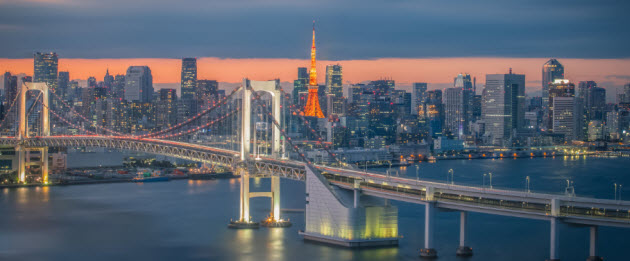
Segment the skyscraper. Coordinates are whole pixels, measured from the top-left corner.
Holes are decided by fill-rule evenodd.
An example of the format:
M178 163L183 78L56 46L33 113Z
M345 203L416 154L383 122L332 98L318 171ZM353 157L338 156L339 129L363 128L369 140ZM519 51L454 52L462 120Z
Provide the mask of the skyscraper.
M320 118L324 118L324 116L320 106L318 91L319 91L319 87L317 83L316 62L316 57L315 34L315 29L313 24L313 32L311 54L311 64L309 76L308 99L304 111L304 115L307 116Z
M543 65L542 72L542 92L543 108L548 108L550 104L549 96L549 85L558 79L564 79L564 66L555 59L551 59Z
M553 100L552 121L552 127L553 133L559 134L563 134L566 141L571 140L575 138L575 119L574 110L575 102L574 104L575 97L568 97L564 96L562 97L555 97Z
M49 53L42 53L38 52L34 54L34 69L33 82L43 82L47 83L49 87L53 90L57 90L58 64L58 58L57 54L53 52Z
M8 110L11 105L11 104L16 97L17 96L18 88L17 86L18 82L17 76L12 76L10 72L5 72L4 77L4 94L5 100L4 100L6 108Z
M465 73L464 75L460 73L454 79L454 87L461 89L462 95L461 101L462 103L461 112L462 116L461 121L462 119L462 134L470 134L469 127L471 121L472 123L473 115L475 88L473 82L470 75Z
M303 93L307 93L308 91L308 87L309 75L306 67L299 67L298 70L298 76L297 80L294 80L294 88L292 93L293 103L297 106L304 107L306 101L301 101L300 99L301 95L299 94Z
M490 135L490 143L494 145L502 145L512 137L513 130L521 128L524 119L525 105L525 75L513 74L494 74L486 75L486 85L483 94L482 109L483 115L482 117L486 124L486 133Z
M194 99L195 93L195 89L197 85L197 63L196 58L182 58L181 81L181 99L186 100L190 100Z
M197 108L199 111L212 106L217 102L219 98L218 91L218 82L214 80L197 80L196 96Z
M156 124L158 128L165 129L171 127L177 123L177 97L175 89L159 89L159 99L157 102L156 113Z
M342 66L338 64L336 65L326 65L326 90L327 94L332 94L337 98L343 97L342 76Z
M459 138L463 135L464 123L464 108L463 89L459 88L446 88L444 94L444 100L445 122L444 129Z
M630 83L628 83L624 85L623 94L624 92L624 102L626 103L630 103Z
M427 88L427 83L423 83L419 82L420 83L413 83L412 91L411 104L411 114L414 115L418 115L420 110L422 110L419 106L423 105L425 101L425 99Z
M69 84L70 79L69 78L69 72L65 71L67 72L59 72L58 75L58 85L57 94L65 100L67 100L68 96Z
M125 78L124 96L125 100L132 102L151 102L154 90L153 86L151 70L148 66L130 66L127 70Z
M548 85L548 93L549 105L548 109L549 113L547 114L546 125L547 130L553 130L553 111L554 109L553 104L553 100L557 97L575 97L575 85L568 80L564 79L556 79L554 82Z

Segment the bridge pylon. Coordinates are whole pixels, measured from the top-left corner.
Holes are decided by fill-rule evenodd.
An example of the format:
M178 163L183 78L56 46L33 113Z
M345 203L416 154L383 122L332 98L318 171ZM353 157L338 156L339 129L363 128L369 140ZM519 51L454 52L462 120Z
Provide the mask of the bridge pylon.
M28 120L26 108L26 97L27 91L32 90L40 91L41 95L42 109L40 115L40 125L39 136L50 136L49 103L49 88L47 84L40 82L36 83L28 82L23 82L20 87L18 101L19 110L18 114L18 132L17 136L19 145L15 147L16 155L18 158L18 179L20 183L25 183L27 174L26 171L26 165L39 165L41 172L41 183L48 184L48 147L28 147L23 144L23 140L29 138L30 135L28 129ZM40 162L34 164L27 162L25 157L30 157L26 151L39 151L41 155Z
M238 221L232 221L229 225L230 228L259 228L259 223L252 221L250 214L250 198L257 197L269 197L271 200L271 209L269 217L262 221L262 226L277 227L287 227L292 224L288 221L280 218L280 177L271 175L271 187L270 192L250 192L249 181L256 168L252 168L254 160L251 157L251 127L252 123L251 118L252 110L251 102L252 94L257 91L269 93L272 97L272 117L277 120L282 119L281 112L281 102L282 94L278 80L268 81L251 81L245 77L242 88L241 147L240 163L237 170L240 175L241 182L240 193L240 215ZM278 126L272 124L272 157L281 157L282 150L280 141L281 131Z

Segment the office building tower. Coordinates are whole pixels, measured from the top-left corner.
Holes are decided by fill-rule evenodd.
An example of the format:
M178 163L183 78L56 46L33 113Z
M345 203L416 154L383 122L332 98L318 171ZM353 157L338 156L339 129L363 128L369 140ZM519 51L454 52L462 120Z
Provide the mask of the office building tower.
M486 85L483 93L482 106L482 118L485 122L485 128L486 132L489 136L489 142L494 145L503 145L512 138L513 130L522 128L524 119L525 105L525 75L513 74L494 74L486 75Z
M443 92L439 90L426 91L426 99L424 104L419 107L423 110L419 112L419 119L424 120L428 123L429 127L429 134L433 137L441 136L443 133L443 123L445 119L443 105Z
M293 104L302 108L305 106L307 100L301 101L300 96L301 98L301 94L305 94L308 93L308 87L309 75L306 67L299 67L298 70L298 76L297 80L294 80L294 88L292 92Z
M464 128L465 124L464 115L464 103L463 92L465 91L460 88L447 88L444 92L444 113L445 115L444 130L449 133L459 138L464 134Z
M58 89L56 90L56 94L62 98L63 100L67 100L69 95L69 83L70 81L69 72L65 71L66 72L59 72L58 75L58 79L57 83L58 85Z
M424 104L425 100L425 97L427 89L427 83L413 83L411 99L411 114L414 115L419 115L420 110L423 110L419 107Z
M628 84L625 84L623 89L624 97L624 103L630 103L630 83L626 83Z
M569 141L575 138L574 134L575 128L574 126L575 122L574 114L575 108L574 110L575 102L574 104L575 97L566 97L554 97L553 101L552 110L552 127L553 133L558 134L564 135L565 141Z
M197 110L200 111L213 106L219 101L218 82L214 80L197 80L196 94L195 94L197 106Z
M553 83L556 80L560 79L564 79L564 66L555 59L551 59L544 64L543 63L542 74L542 94L543 108L548 108L551 102L549 99L549 85Z
M342 66L338 64L336 65L326 65L326 94L332 94L336 97L343 97L342 76Z
M4 102L6 106L5 108L8 109L11 105L15 99L18 93L18 80L17 76L13 76L10 72L5 72L4 77Z
M568 80L564 79L558 79L548 85L548 93L549 105L548 109L549 113L547 115L546 121L546 125L545 125L548 130L553 130L553 99L556 97L575 97L575 85Z
M57 87L58 67L58 58L57 54L53 52L49 53L42 53L38 52L34 54L34 69L33 82L44 82L48 84L49 88L55 91Z
M195 96L195 89L197 86L197 62L196 58L182 58L181 81L181 100L193 100Z
M160 89L156 109L157 114L156 117L156 126L161 129L166 129L173 126L177 123L177 97L175 89Z
M98 83L95 77L91 76L87 79L87 87L90 88L96 88L98 85Z
M114 81L112 85L112 97L116 99L122 99L124 98L125 86L125 75L117 75L114 77Z
M125 78L124 96L125 100L131 102L150 103L154 92L151 70L148 66L130 66L127 70ZM142 105L138 105L137 108L149 108L146 106Z

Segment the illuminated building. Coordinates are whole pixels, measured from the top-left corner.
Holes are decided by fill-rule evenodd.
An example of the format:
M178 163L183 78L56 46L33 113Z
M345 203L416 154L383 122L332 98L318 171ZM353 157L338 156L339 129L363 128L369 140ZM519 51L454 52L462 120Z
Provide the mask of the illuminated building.
M338 64L336 65L326 65L326 89L327 94L332 94L336 97L343 97L342 78L342 66Z
M303 101L301 98L302 94L307 94L308 92L308 87L309 75L306 67L299 67L298 70L298 79L294 81L294 88L292 94L293 100L293 104L294 104L300 107L304 107L306 104L306 97ZM308 95L303 95L306 96Z
M218 102L219 97L218 90L218 82L214 80L197 80L197 87L195 93L196 100L197 104L197 110L202 110L206 108L210 107L214 105L214 103Z
M424 104L425 100L425 97L427 89L427 83L413 83L412 91L411 104L411 114L414 115L419 115L419 111L423 109L419 107Z
M319 87L317 83L316 62L316 57L315 34L315 29L313 25L313 33L311 53L311 65L309 75L308 99L304 110L304 115L307 116L320 118L324 118L324 115L320 107L319 96L318 98Z
M524 120L525 104L525 75L512 74L510 70L510 74L494 74L486 75L486 83L482 100L482 117L485 123L486 134L490 135L489 143L501 146L512 137L513 129L521 129Z
M546 120L546 125L549 130L553 130L553 99L557 97L575 97L575 85L568 80L564 79L557 79L552 83L548 85L549 89L548 91L549 107L548 106L549 113Z
M553 83L556 80L560 79L564 79L564 66L555 59L551 59L543 65L542 74L542 94L543 108L548 108L551 102L549 99L549 85Z
M196 58L182 58L181 81L181 99L184 104L185 116L188 117L192 114L195 114L197 109L195 96L196 92L197 82L197 63Z
M47 83L50 89L55 90L57 89L58 67L58 58L57 54L53 52L49 53L42 53L38 52L34 54L34 69L33 82L43 82Z
M130 66L127 70L125 78L124 96L125 100L131 102L135 102L150 103L154 92L151 71L148 66Z
M464 134L465 121L464 116L464 90L460 88L446 88L444 94L444 109L445 115L444 130L449 132L453 135L459 138Z
M574 104L575 97L554 97L553 101L552 120L552 129L554 134L560 134L564 135L566 141L574 140L574 123L574 110L575 102Z
M177 123L177 97L175 89L159 89L159 98L157 102L156 111L156 124L158 128L165 129L171 127Z
M58 75L58 85L57 92L56 92L63 100L67 100L68 98L69 84L70 79L69 74L69 72L65 71L67 72L59 72Z

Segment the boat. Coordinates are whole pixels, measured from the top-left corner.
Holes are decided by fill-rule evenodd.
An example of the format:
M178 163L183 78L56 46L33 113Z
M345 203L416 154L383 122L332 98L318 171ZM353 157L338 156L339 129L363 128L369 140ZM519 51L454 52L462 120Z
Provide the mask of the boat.
M148 182L153 182L168 181L171 179L170 178L166 176L162 176L156 175L160 173L156 172L151 173L150 171L146 170L142 171L142 170L137 172L137 177L132 180L135 182L143 182L141 183Z
M170 179L169 177L163 176L159 176L155 177L137 177L133 179L133 181L138 183L139 182L143 183L146 182L154 182L165 181L169 181Z

